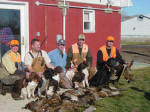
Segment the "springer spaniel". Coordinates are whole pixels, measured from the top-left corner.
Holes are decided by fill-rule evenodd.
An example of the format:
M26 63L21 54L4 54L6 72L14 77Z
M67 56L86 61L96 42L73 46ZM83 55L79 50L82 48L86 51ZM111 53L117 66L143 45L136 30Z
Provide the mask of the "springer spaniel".
M38 91L38 96L41 97L41 95L52 96L52 94L56 91L57 91L59 85L60 79L59 73L63 72L62 71L62 68L58 66L54 69L54 70L50 68L48 68L45 70L41 79L39 82L38 87L37 85Z
M79 72L76 72L72 80L72 82L75 88L78 88L79 87L79 83L82 82L83 87L87 87L85 86L89 87L88 78L89 77L88 64L85 60L83 63L82 61L82 63L78 65L77 70Z
M49 80L49 84L46 92L47 97L50 97L54 95L54 92L55 94L57 90L59 90L60 77L60 73L64 72L63 71L63 69L59 66L57 66L54 70L54 74L52 74ZM48 72L47 71L47 73L48 73Z
M66 72L66 77L70 80L68 81L72 82L72 80L75 74L76 69L75 68L74 64L71 62L72 63L68 64L67 68L66 66L67 71Z
M38 97L41 97L41 95L45 95L49 84L49 80L51 79L54 74L54 70L50 68L47 68L44 72L42 77L38 84L37 88L38 92Z
M29 76L29 78L28 79L24 79L22 83L23 85L21 91L21 96L20 97L24 99L25 98L31 98L32 95L33 99L35 97L34 93L36 86L37 88L38 82L40 79L40 77L34 72L32 72Z

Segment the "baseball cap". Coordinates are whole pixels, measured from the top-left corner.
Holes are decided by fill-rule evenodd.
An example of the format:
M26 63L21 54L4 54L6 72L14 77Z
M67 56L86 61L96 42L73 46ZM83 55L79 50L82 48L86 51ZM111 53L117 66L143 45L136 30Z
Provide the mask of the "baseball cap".
M10 46L17 45L19 45L19 41L17 40L11 40L10 42Z
M108 36L106 40L109 41L114 41L114 37L112 36Z
M85 40L85 35L84 34L80 34L78 37L78 40Z
M62 35L61 34L57 34L56 37L56 42L58 43L59 40L62 39Z
M58 41L58 45L65 45L65 40L61 39Z

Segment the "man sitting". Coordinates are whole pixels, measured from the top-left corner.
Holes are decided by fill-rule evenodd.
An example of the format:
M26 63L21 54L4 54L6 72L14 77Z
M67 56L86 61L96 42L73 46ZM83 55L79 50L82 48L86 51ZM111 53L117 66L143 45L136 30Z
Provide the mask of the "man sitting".
M18 53L19 47L19 41L17 40L11 40L10 45L10 50L6 52L2 58L2 62L1 67L0 67L3 73L1 75L0 73L0 77L2 84L2 94L5 95L6 93L6 85L8 85L12 86L15 82L16 81L25 77L25 73L22 68L21 61L21 56L19 52Z
M47 52L43 50L41 50L41 48L40 41L37 39L32 39L31 43L31 47L32 49L26 54L25 59L25 65L27 70L31 73L32 72L36 72L41 78L44 71L45 71L46 67L49 68L55 69L54 68L54 66L50 63L51 61L49 57L48 56Z
M111 73L108 69L108 68L107 64L109 59L114 59L120 63L120 64L124 64L125 62L122 58L122 57L119 52L117 48L114 45L114 37L110 36L108 36L106 40L106 45L104 45L101 47L100 48L97 53L97 72L95 76L90 80L90 85L95 86L108 85L111 75ZM118 81L119 79L122 71L120 71L119 76L118 74L117 79L114 80Z

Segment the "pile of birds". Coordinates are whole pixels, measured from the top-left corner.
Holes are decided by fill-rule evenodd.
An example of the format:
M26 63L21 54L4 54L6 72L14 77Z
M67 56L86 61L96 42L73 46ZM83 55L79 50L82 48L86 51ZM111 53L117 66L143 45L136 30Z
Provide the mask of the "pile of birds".
M103 99L105 97L115 96L119 96L120 94L119 90L116 88L112 88L112 87L105 89L107 88L102 88L98 87L100 88L85 88L67 89L61 89L57 91L57 93L50 97L40 97L35 100L28 103L24 108L27 109L31 110L33 112L62 112L66 111L73 112L77 112L82 110L84 112L91 112L96 110L97 109L93 106L97 105L99 105L94 102L97 100Z
M31 110L33 112L63 112L67 111L72 112L77 112L81 111L86 112L92 112L96 110L97 109L93 106L101 106L95 103L97 102L95 101L100 100L106 97L120 96L120 92L117 88L113 87L108 87L108 86L104 88L103 85L101 88L100 86L96 87L89 86L88 82L88 78L90 75L87 69L87 64L83 62L83 63L80 64L77 69L78 72L75 72L72 70L67 71L66 76L68 80L64 80L63 82L68 82L66 83L62 83L61 85L61 80L57 77L55 76L62 76L60 71L62 70L62 69L58 67L54 68L57 69L53 71L55 71L57 75L50 75L48 74L53 74L51 69L45 72L44 73L45 80L49 78L49 82L53 82L46 86L46 93L43 97L42 94L38 94L39 97L33 101L30 102L23 108ZM123 70L122 75L123 73L125 79L129 82L132 78L134 76L130 74L130 69L133 63L132 61L129 65L130 66L123 67ZM42 86L38 88L41 90L37 92L39 93L42 93ZM71 86L68 86L69 81L71 82ZM44 84L44 79L42 85L44 85L47 83ZM73 87L73 88L71 87L72 85ZM59 86L62 85L64 86Z

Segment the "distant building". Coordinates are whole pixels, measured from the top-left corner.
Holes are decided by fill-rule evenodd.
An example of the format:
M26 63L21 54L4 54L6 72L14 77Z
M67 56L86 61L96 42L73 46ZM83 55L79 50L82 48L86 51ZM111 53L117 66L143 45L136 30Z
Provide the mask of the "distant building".
M127 39L137 38L138 39L149 38L150 40L150 19L145 18L141 19L137 18L139 17L136 17L132 18L128 20L121 22L121 36L122 40ZM150 14L147 14L149 15L145 15L148 17L150 17Z

